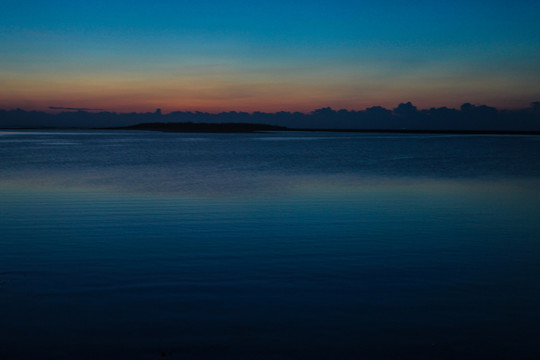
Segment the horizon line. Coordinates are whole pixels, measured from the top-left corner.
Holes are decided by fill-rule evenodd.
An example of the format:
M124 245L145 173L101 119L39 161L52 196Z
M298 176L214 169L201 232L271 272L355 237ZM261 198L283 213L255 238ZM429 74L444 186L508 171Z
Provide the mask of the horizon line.
M2 108L0 111L13 111L40 112L52 114L66 112L100 112L120 114L130 114L134 113L141 114L156 114L165 115L179 112L188 113L218 114L231 113L255 114L257 113L268 114L289 113L293 114L298 113L306 115L310 115L317 111L322 110L332 111L363 112L372 109L381 109L394 112L402 106L405 106L412 110L420 112L436 109L444 109L462 111L465 105L474 108L487 108L494 109L498 111L507 111L540 110L540 101L534 101L529 103L529 107L515 108L500 108L483 104L475 104L468 102L463 103L459 108L444 106L418 109L411 101L399 103L395 108L389 108L379 105L375 105L369 106L361 110L356 110L343 108L337 109L330 106L316 108L308 112L283 110L269 112L257 110L253 111L227 110L216 112L197 110L181 110L181 109L164 112L159 107L153 111L120 111L108 110L104 108L71 107L55 106L50 106L45 110L41 110L33 109L29 110L18 107L9 109Z

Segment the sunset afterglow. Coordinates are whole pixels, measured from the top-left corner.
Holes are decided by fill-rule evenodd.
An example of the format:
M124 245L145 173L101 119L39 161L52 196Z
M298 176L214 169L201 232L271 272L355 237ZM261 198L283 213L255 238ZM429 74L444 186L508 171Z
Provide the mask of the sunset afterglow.
M410 101L421 108L444 106L457 107L465 102L508 108L523 107L540 98L540 33L537 18L540 8L539 2L519 1L509 3L501 1L479 2L452 1L403 3L394 1L270 2L225 1L218 3L210 2L164 1L151 5L141 1L49 1L7 1L0 16L0 45L3 50L0 59L0 108L9 109L17 108L42 110L55 106L102 108L111 111L196 110L214 112L234 110L241 111L307 111L326 106L359 110L375 104L391 108L404 101Z

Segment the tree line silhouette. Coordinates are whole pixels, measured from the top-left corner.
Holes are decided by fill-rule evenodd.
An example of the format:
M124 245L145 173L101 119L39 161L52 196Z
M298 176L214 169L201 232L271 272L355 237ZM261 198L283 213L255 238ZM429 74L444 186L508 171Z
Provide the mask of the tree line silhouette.
M256 112L250 113L233 111L217 113L211 113L195 111L175 111L164 115L159 108L155 112L139 113L120 113L104 111L92 111L92 109L51 107L51 110L67 110L57 113L51 113L39 111L11 110L0 110L0 128L9 129L40 128L102 128L125 127L145 123L206 123L211 124L226 123L263 124L285 127L292 129L377 130L489 131L540 131L540 102L532 102L529 108L517 110L501 110L485 105L476 106L469 103L464 104L458 109L443 107L420 110L410 102L400 104L392 110L377 106L370 107L360 111L346 110L335 110L329 107L318 109L308 113L280 111L274 113Z

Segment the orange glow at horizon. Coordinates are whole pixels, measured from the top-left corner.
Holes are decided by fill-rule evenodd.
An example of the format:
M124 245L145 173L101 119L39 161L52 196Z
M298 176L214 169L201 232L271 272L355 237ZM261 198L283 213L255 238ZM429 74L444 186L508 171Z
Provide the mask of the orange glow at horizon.
M297 111L307 113L319 108L330 107L335 109L360 110L373 106L382 106L391 110L400 103L410 101L420 109L445 106L457 108L466 101L503 108L527 107L535 98L525 99L517 93L511 79L506 82L496 81L505 86L504 91L495 89L488 81L467 84L466 89L460 89L459 84L448 84L443 87L435 85L425 79L412 84L407 78L385 85L369 83L368 79L348 79L324 74L312 77L300 76L283 77L270 74L245 76L235 73L215 73L207 74L199 72L172 76L162 73L141 75L129 74L100 73L91 75L73 74L20 75L4 76L3 86L0 90L0 108L5 109L21 108L27 110L50 111L50 106L101 109L113 112L152 112L159 108L165 113L176 111L197 111L215 113L229 111L256 112Z

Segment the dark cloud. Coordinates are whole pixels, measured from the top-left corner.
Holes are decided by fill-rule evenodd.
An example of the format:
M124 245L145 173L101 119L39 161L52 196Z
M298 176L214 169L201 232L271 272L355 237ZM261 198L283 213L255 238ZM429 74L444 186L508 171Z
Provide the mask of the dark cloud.
M79 111L104 111L104 109L94 108L80 108L66 107L62 107L50 106L49 109L52 110L60 110Z
M371 107L361 111L335 110L329 107L318 109L310 113L286 112L267 113L259 112L250 113L233 111L218 113L179 111L164 114L158 108L155 112L139 113L120 113L101 111L87 112L96 109L61 107L49 107L53 110L76 110L51 113L34 111L14 110L0 110L0 128L41 128L45 127L66 128L115 128L147 123L182 123L186 124L193 123L221 123L264 124L282 126L293 129L360 130L372 131L376 130L423 131L461 131L540 132L540 102L533 102L529 108L518 110L501 110L485 105L463 104L458 110L445 107L420 110L410 102L403 102L393 109L388 109L378 106Z

